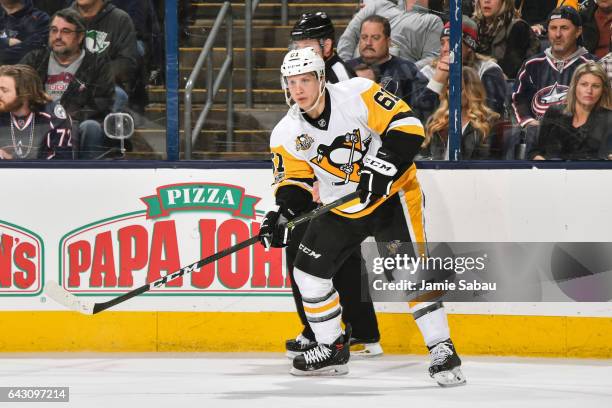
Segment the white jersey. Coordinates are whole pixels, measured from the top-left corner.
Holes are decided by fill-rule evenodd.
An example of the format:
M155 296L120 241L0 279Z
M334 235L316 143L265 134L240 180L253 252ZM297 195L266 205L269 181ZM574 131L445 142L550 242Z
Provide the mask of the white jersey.
M378 84L364 78L354 78L335 84L326 84L325 108L320 117L315 120L303 114L296 115L289 113L276 125L271 136L270 146L273 154L275 191L286 185L295 185L311 191L312 181L318 179L321 202L328 203L356 190L360 178L362 158L367 154L375 155L383 143L385 135L391 130L401 131L407 138L418 137L421 141L425 134L421 122L414 116L405 102L381 88ZM336 213L353 218L368 214L385 200L362 204L357 199L339 208ZM416 169L413 163L393 184L391 195L410 183L416 183Z

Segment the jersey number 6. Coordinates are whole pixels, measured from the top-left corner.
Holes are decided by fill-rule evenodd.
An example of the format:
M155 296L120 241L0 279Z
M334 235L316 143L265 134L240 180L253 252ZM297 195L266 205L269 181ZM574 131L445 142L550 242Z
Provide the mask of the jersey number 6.
M379 104L382 107L387 110L392 110L399 99L395 96L382 89L375 93L374 98L375 102Z

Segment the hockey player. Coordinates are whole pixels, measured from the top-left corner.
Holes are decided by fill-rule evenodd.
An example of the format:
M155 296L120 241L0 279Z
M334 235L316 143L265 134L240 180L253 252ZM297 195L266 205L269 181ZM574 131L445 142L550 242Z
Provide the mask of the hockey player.
M359 276L355 273L361 270L362 260L360 248L357 248L347 259L333 279L334 286L342 296L342 318L345 323L350 322L353 328L353 335L351 339L351 352L353 356L368 357L380 356L384 353L379 343L380 334L373 304L368 293L364 293L363 299L360 289ZM303 14L295 24L291 32L291 48L298 49L310 46L325 60L325 75L326 81L332 84L355 77L355 73L334 53L334 41L335 31L331 19L323 12ZM292 285L293 296L295 301L298 314L304 327L301 333L294 339L288 339L285 343L287 356L292 358L306 351L316 347L315 337L306 318L300 293L297 285ZM293 264L298 250L298 246L308 225L301 225L292 232L294 238L291 243L286 249L286 257L289 273L293 282ZM305 212L312 208L304 208Z
M262 223L260 237L263 246L285 247L291 238L283 220L299 212L312 201L312 185L315 177L319 181L321 201L326 203L360 188L361 197L319 217L309 223L294 264L294 277L301 293L307 318L316 336L317 346L294 359L291 373L295 375L339 375L348 373L350 325L344 335L341 331L339 298L331 279L350 253L368 236L374 236L378 242L399 241L425 243L422 204L423 200L413 160L424 139L424 129L406 103L370 80L357 78L335 84L325 84L325 62L310 48L291 51L285 56L281 69L283 87L290 110L273 130L270 144L274 159L275 199L279 209L267 213ZM442 386L466 383L460 368L461 362L451 341L445 310L440 302L415 304L411 311L431 353L430 374Z
M355 72L337 55L334 49L335 41L335 30L332 22L325 12L304 13L295 24L291 32L291 47L296 49L308 47L312 47L325 61L325 68L327 81L331 83L335 83L349 79L356 76Z
M40 79L34 69L25 65L2 65L0 69L0 159L28 160L33 159L73 159L72 128L71 119L60 104L51 102L50 97L45 93Z

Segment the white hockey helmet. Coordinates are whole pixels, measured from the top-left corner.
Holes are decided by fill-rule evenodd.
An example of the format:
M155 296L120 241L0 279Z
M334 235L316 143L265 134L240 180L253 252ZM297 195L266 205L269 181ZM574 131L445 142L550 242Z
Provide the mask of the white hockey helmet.
M308 111L314 109L324 93L325 83L325 63L322 58L316 53L312 47L306 47L304 48L291 50L285 56L281 68L281 83L287 105L290 107L290 111L294 116L299 112L298 108L292 101L288 87L287 77L313 72L320 83L319 90L319 94L315 103Z
M283 78L310 72L315 72L320 80L325 75L325 64L322 58L316 53L312 47L304 47L306 48L297 49L289 51L284 58L281 68L281 74Z

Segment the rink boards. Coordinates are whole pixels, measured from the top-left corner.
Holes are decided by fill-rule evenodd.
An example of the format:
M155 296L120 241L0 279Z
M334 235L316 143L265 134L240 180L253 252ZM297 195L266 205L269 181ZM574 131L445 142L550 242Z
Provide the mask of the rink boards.
M0 255L0 351L281 351L285 338L296 336L300 328L283 265L282 250L266 251L258 245L194 272L158 291L142 296L95 316L83 316L63 310L42 293L46 280L56 280L73 293L98 301L119 295L257 233L262 215L272 204L271 170L262 168L239 169L167 168L150 169L118 168L92 169L28 168L14 169L0 169L5 186L0 215L1 250ZM429 241L452 242L611 242L612 172L593 169L421 169L418 176L426 196L426 230ZM571 298L561 303L447 303L453 337L464 354L612 357L612 307L608 298L596 303L573 302ZM377 303L383 346L388 353L425 353L422 341L404 303Z

